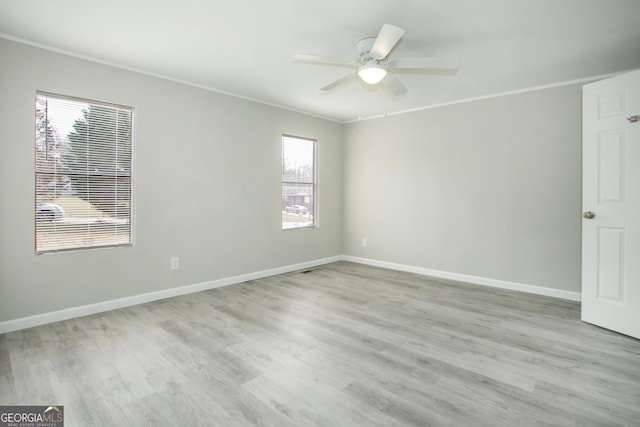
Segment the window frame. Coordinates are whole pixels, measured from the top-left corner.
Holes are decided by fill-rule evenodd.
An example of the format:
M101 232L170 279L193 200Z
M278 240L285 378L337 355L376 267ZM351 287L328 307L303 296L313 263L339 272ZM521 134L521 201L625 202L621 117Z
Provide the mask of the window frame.
M281 136L281 204L281 231L298 230L306 230L319 228L319 215L318 173L318 140L314 138L306 137L283 133ZM310 142L314 145L312 152L313 156L312 167L313 167L312 182L294 181L284 179L285 161L285 139L291 139ZM311 184L312 194L312 200L309 207L310 209L311 220L310 224L292 226L288 227L284 227L285 201L283 196L285 185L308 185Z
M133 246L135 237L135 196L134 192L135 170L135 108L130 106L37 90L34 97L35 102L34 157L34 175L35 179L34 192L34 249L36 255L84 251ZM38 149L38 120L41 119L38 104L40 97L65 102L84 104L89 108L94 107L113 110L117 123L122 112L130 123L129 134L122 145L127 155L123 174L118 173L123 168L114 168L112 173L78 173L78 171L68 173L55 171L53 173L39 170ZM60 236L57 247L43 247L38 240L43 238L43 233L47 232L46 227L41 231L42 221L38 207L42 205L42 200L52 196L41 190L42 184L39 178L53 176L56 181L58 177L69 180L69 174L87 182L87 198L101 197L103 190L95 188L91 180L112 181L116 189L123 188L126 195L124 199L127 204L123 211L116 193L104 199L112 203L106 202L115 212L112 225L114 235L111 242L107 240L96 244L94 240L87 244L90 239L96 239L99 233L109 234L107 227L103 225L108 216L93 219L95 223L86 225L85 237L73 243L69 237L65 242L65 233L78 233L81 227L67 227L67 231L54 231ZM98 153L88 157L92 166L99 166L98 162L103 161L103 156L114 155L116 159L121 154L118 150L121 146L115 145L113 149L98 148ZM48 106L44 118L48 137L49 113ZM122 237L114 237L119 233L125 233L126 243ZM117 182L122 179L127 186L121 187ZM58 193L54 191L54 202L56 197L66 193ZM115 132L119 132L117 124L115 128L107 128ZM118 163L105 163L104 165L114 165ZM79 194L74 191L66 194ZM87 201L92 207L94 202ZM100 142L112 142L108 139ZM68 142L69 146L73 147L72 143ZM52 125L56 132L59 130ZM64 138L68 139L69 132ZM63 211L63 217L67 214Z

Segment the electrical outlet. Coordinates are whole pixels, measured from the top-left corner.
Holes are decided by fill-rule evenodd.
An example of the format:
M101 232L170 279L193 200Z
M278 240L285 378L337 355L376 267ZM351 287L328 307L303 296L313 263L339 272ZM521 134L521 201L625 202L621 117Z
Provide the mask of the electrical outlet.
M177 270L180 268L179 257L172 257L170 262L170 266L171 270Z
M368 239L366 238L362 238L362 246L365 247L368 245Z

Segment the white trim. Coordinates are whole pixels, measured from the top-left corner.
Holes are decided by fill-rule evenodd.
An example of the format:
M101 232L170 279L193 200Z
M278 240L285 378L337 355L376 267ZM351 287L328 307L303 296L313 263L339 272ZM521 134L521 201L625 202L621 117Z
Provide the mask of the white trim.
M539 286L448 272L382 261L345 255L340 255L240 275L137 295L86 305L0 322L0 334L84 316L169 298L245 282L340 261L345 261L385 268L486 286L512 290L574 301L580 301L581 297L580 293Z
M408 272L469 283L474 284L523 292L552 297L575 301L581 301L581 294L576 292L520 283L469 275L442 271L376 260L344 255L340 259L347 261L368 265Z
M323 116L281 105L225 91L204 85L141 69L83 54L55 47L8 34L0 32L0 38L60 54L116 68L141 74L204 90L269 106L301 114L308 116L338 123L344 123L337 119Z
M340 123L347 124L376 119L420 111L448 106L489 99L505 96L513 95L549 89L600 80L616 76L627 73L634 70L623 71L594 76L585 77L577 79L526 88L503 92L456 100L404 110L367 117L344 121Z
M334 256L286 266L245 274L174 288L105 301L31 316L0 322L0 334L69 319L103 312L136 305L159 300L221 287L281 274L322 265L342 260L342 256Z
M121 69L205 90L289 111L342 124L346 124L403 114L458 104L535 91L594 81L612 77L629 72L634 70L627 70L595 76L585 77L577 79L538 86L485 95L425 106L367 117L349 120L341 120L312 113L278 104L225 91L208 86L137 68L64 49L58 48L23 38L0 32L0 38L72 57Z

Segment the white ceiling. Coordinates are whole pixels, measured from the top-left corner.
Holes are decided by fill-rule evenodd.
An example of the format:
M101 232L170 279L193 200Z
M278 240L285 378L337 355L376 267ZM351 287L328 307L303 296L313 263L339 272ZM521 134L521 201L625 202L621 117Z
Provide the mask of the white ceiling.
M640 0L198 0L116 0L102 1L70 0L1 0L0 5L0 36L11 39L48 47L255 100L343 122L473 98L640 68ZM350 72L344 68L292 62L292 54L300 53L351 58L355 56L355 44L360 38L376 35L384 22L406 29L406 34L391 54L392 58L423 56L442 56L459 58L460 68L457 76L398 75L410 93L395 99L380 87L368 87L355 81L330 93L321 93L318 89Z

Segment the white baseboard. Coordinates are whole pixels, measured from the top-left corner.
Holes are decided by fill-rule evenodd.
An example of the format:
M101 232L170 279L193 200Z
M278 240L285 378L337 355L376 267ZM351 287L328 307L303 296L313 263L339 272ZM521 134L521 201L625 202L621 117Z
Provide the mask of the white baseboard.
M343 260L368 265L475 284L524 292L576 301L580 301L580 293L532 285L435 270L425 268L345 255L341 255L245 274L189 285L142 294L86 305L0 322L0 334L60 321L159 300L221 287L313 267Z
M0 322L0 334L69 319L117 309L168 298L207 290L281 274L322 265L342 260L341 256L332 257L314 260L236 276L168 289L90 304L26 317Z
M370 259L343 255L340 259L347 261L374 266L424 275L481 285L524 292L574 301L581 301L581 293L552 288L487 278L469 275L436 270Z

